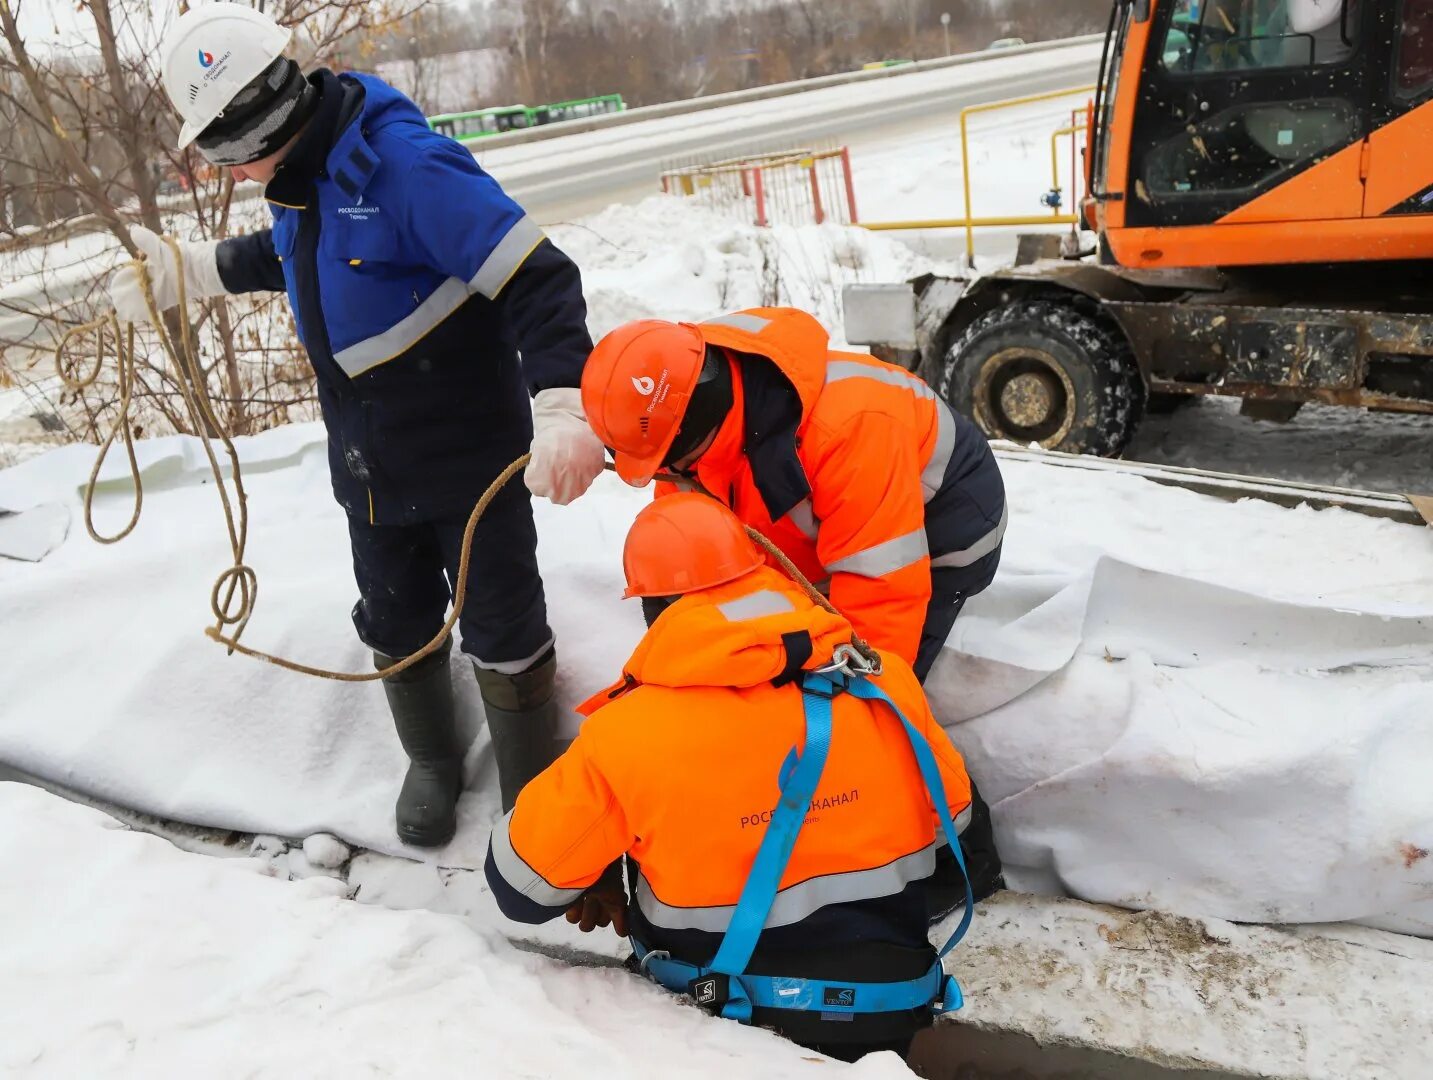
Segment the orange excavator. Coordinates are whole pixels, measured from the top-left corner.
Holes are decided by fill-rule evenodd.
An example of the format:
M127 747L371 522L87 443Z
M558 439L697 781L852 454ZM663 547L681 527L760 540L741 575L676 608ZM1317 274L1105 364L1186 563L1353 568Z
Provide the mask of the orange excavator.
M969 281L927 276L877 302L896 306L865 325L904 326L903 342L862 330L848 295L848 339L905 359L991 436L1072 452L1118 456L1146 411L1168 410L1199 394L1240 397L1252 417L1286 421L1306 402L1433 414L1433 0L1118 0L1113 5L1096 97L1088 110L1081 243Z

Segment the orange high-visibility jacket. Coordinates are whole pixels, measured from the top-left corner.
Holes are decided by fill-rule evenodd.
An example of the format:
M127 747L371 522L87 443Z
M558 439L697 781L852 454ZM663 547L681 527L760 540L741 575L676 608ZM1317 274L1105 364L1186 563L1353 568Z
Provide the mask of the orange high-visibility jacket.
M917 375L863 354L830 351L826 332L812 316L794 309L760 307L698 325L707 343L744 355L733 367L734 406L696 468L697 480L748 524L770 538L813 582L828 582L831 600L867 641L914 663L932 591L932 567L967 570L972 580L960 583L969 595L989 584L1006 524L1004 492L997 465L982 434L967 419L957 417ZM775 371L754 369L759 357L769 361ZM659 484L658 496L676 488Z
M772 685L800 662L808 671L824 664L851 633L849 622L816 606L782 574L763 565L741 579L678 600L656 619L626 666L624 679L586 704L590 714L569 751L523 790L513 810L493 831L486 870L497 900L508 917L536 923L558 915L624 853L641 867L634 886L633 932L650 946L679 950L693 931L711 949L729 920L779 795L779 774L791 750L804 747L803 695L796 682ZM906 978L928 970L924 899L919 886L933 871L937 843L936 816L901 721L885 706L840 694L833 703L833 735L827 764L766 925L784 934L783 948L841 950L844 942L831 939L834 909L860 910L865 940L917 942L923 956ZM908 664L888 654L877 682L934 748L952 815L961 829L969 818L970 784L961 758L937 723ZM824 929L803 940L814 919ZM904 903L884 915L881 901Z

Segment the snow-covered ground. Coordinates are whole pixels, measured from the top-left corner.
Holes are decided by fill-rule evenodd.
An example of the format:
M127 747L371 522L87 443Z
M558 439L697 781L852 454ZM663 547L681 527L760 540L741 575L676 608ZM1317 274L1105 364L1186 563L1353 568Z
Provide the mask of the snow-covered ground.
M828 1076L835 1065L763 1031L718 1022L621 970L571 967L512 947L501 934L426 911L402 912L349 903L344 885L322 877L294 883L273 878L262 859L217 859L182 852L157 837L126 830L111 818L25 785L0 782L0 864L6 868L0 888L0 1074L31 1077L264 1077L469 1075L495 1077L740 1077ZM895 1054L871 1055L848 1074L873 1080L909 1075Z
M1012 515L1001 578L971 604L931 681L932 698L986 789L1015 882L1090 899L1251 921L1353 921L1433 933L1433 864L1406 853L1433 849L1433 794L1404 768L1433 754L1433 551L1423 530L1341 511L1288 510L1257 502L1231 504L1120 474L1074 472L1005 459ZM310 680L227 656L201 636L211 581L226 559L215 496L193 439L145 441L146 515L132 538L114 549L93 546L76 524L65 544L40 564L0 563L1 654L0 760L123 805L181 821L296 837L327 830L365 848L399 853L389 814L402 759L375 689ZM263 582L249 641L321 665L361 671L367 660L346 618L352 599L342 514L329 498L321 428L307 424L242 441L252 520L248 558ZM620 602L620 541L643 496L608 477L569 509L539 505L540 551L562 658L562 700L573 704L614 677L642 628L637 610ZM73 446L0 473L0 504L21 507L57 500L76 510L92 451ZM437 861L452 867L479 867L494 810L485 733L477 732L472 759L478 787L464 803L464 828ZM103 530L128 516L122 462L111 461L96 506ZM480 711L472 678L454 669L463 710L476 727ZM1231 836L1250 846L1229 858Z
M1001 578L962 617L930 689L990 800L1014 886L1155 911L1138 916L1049 899L1006 897L985 908L954 970L970 972L971 1020L1051 1038L1090 1038L1172 1060L1291 1076L1417 1077L1433 993L1429 946L1370 927L1433 935L1433 794L1422 774L1433 753L1433 549L1427 531L1347 513L1224 502L1128 477L1005 461L1013 515ZM803 1059L764 1035L709 1021L615 971L570 970L513 948L478 873L497 799L476 688L458 664L455 685L473 741L459 837L427 863L395 842L390 813L403 763L377 688L320 683L226 655L202 637L211 580L228 558L215 496L192 440L145 441L146 518L119 548L92 546L79 523L79 495L94 449L69 446L0 472L0 508L55 504L72 517L68 538L42 563L0 562L0 763L161 818L262 835L252 861L183 855L46 795L0 783L1 865L28 869L0 880L0 969L21 978L0 979L0 1072L169 1074L196 1060L224 1060L227 1073L446 1070L472 1060L505 1075L562 1075L577 1061L596 1076L659 1061L651 1075L790 1075ZM583 268L594 334L643 315L696 319L760 302L802 305L839 332L841 284L910 278L953 254L950 241L818 225L759 230L690 201L655 196L550 228ZM363 670L369 662L346 617L353 598L342 515L329 498L321 432L310 424L242 441L253 520L249 558L264 583L248 643L326 666ZM1205 401L1145 422L1131 457L1382 490L1425 490L1432 421L1311 408L1283 427L1242 419L1230 402ZM608 478L572 508L539 507L540 552L562 656L562 700L572 703L613 678L640 631L640 614L620 600L620 539L643 497ZM862 216L909 218L961 211L954 118L888 132L855 157ZM977 131L976 210L1020 213L1047 185L1053 106ZM0 435L39 452L26 401L0 392ZM128 518L123 467L113 460L96 503L103 530ZM619 954L613 939L583 940L564 925L530 934L549 951ZM1219 921L1345 924L1334 931L1244 929ZM358 890L360 900L413 913L368 911L334 898ZM291 884L273 878L335 875L343 882ZM896 1063L871 1059L859 1070L889 1076Z

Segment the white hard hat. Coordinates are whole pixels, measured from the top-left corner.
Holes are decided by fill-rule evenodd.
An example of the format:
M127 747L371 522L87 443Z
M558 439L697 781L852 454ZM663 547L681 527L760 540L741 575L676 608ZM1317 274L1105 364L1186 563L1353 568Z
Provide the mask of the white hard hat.
M162 44L161 70L167 95L183 119L177 147L185 148L224 111L235 96L285 52L293 33L256 10L239 3L213 2L191 8L174 22Z

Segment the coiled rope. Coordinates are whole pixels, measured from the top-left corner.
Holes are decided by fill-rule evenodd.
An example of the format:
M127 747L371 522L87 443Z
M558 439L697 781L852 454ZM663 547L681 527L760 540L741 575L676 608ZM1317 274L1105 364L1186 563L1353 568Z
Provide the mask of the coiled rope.
M253 613L258 594L258 575L245 561L248 532L248 508L238 451L216 414L194 346L189 321L182 249L172 236L163 237L175 258L181 333L177 342L163 322L147 264L141 259L129 260L137 273L149 315L163 349L176 370L190 420L201 441L218 491L230 543L232 562L215 580L209 600L216 625L204 628L206 636L235 652L293 672L336 681L356 683L378 681L403 672L445 646L463 611L475 529L494 498L530 462L531 454L521 455L500 472L477 501L465 525L451 612L437 635L421 649L386 668L364 673L341 672L310 666L250 647L239 641ZM113 337L119 397L116 419L101 444L84 493L84 521L89 536L99 544L114 544L132 534L142 515L144 492L129 416L135 379L135 324L122 324L112 310L103 317L68 330L55 347L55 369L67 389L79 393L96 383L106 360L106 334ZM102 535L93 522L93 500L103 465L117 438L124 442L134 494L133 509L128 523L115 535ZM840 612L768 538L747 525L746 532L820 608L840 617ZM95 361L87 370L68 363L67 350L74 339L93 332L97 339ZM873 671L880 672L880 656L853 631L851 647ZM230 464L231 497L211 432L216 432Z

